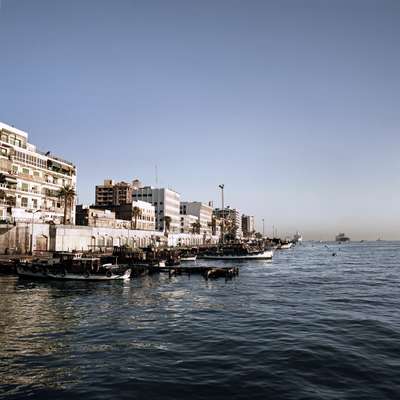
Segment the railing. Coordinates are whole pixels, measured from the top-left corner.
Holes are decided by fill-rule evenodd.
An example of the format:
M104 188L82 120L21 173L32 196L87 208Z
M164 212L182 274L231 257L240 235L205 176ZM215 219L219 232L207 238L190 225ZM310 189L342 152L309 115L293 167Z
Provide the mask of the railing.
M50 152L45 152L38 150L36 150L36 152L42 155L58 161L62 162L71 166L75 167L75 165L71 162L49 153Z

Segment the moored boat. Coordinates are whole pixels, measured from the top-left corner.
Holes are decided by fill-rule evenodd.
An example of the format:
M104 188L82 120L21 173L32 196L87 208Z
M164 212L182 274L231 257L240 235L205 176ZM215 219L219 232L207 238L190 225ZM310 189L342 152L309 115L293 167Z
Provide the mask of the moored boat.
M291 242L285 242L281 244L279 248L282 249L290 249L293 245L293 243Z
M269 249L264 249L263 246L254 246L243 243L236 243L232 244L227 244L221 245L212 251L204 253L201 257L206 259L223 260L243 260L254 259L261 260L272 259L273 255L273 251Z
M88 281L123 280L130 278L131 271L129 267L125 265L120 265L108 263L106 264L101 264L101 259L97 257L80 257L82 258L66 260L59 262L40 261L26 262L22 262L17 265L16 269L19 276L23 277L47 279L66 280L84 280Z
M193 255L191 256L181 256L180 260L183 261L196 261L197 257L197 255Z

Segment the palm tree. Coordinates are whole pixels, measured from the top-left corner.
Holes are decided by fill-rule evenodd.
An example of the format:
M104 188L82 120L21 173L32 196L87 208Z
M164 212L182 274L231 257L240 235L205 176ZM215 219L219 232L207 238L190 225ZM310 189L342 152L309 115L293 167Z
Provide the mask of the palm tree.
M192 233L195 234L200 234L200 232L201 224L197 221L192 224Z
M164 225L165 235L167 235L170 229L170 226L172 219L170 216L164 216Z
M76 194L74 188L68 185L61 188L58 193L58 197L63 199L64 201L64 212L63 223L66 224L67 220L67 214L68 210L70 210L73 204L73 201Z
M142 215L142 211L139 207L135 206L132 210L132 215L134 218L134 228L136 231L137 227L137 221L138 217Z

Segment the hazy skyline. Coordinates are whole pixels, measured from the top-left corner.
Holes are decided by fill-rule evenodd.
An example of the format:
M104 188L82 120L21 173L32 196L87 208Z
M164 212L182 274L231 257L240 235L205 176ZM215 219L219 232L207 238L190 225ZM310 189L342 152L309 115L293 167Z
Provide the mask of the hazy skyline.
M399 186L400 110L400 2L394 1L123 1L44 1L2 0L0 4L0 120L28 132L32 143L74 162L78 168L78 193L80 202L94 202L94 186L107 178L122 180L140 179L146 184L155 185L155 164L158 168L159 183L179 191L183 200L213 201L220 207L218 184L225 183L226 203L256 217L258 229L262 229L261 219L265 219L266 233L270 233L274 224L282 235L299 229L307 239L331 239L341 230L354 239L400 239Z

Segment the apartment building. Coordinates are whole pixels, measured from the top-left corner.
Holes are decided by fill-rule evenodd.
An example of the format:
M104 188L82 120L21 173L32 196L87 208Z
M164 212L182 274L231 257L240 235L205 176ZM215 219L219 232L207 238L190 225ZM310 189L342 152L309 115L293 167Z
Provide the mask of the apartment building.
M155 208L155 222L156 230L164 231L165 227L165 217L167 216L171 218L170 227L169 231L172 233L176 232L180 232L180 194L171 189L163 188L155 188L148 186L147 186L134 190L133 195L133 200L136 201L140 200L152 204Z
M200 233L207 236L211 236L212 232L212 219L213 209L211 205L206 203L198 202L180 202L180 215L191 215L197 217L200 224Z
M96 206L104 206L119 205L128 204L132 202L133 191L138 188L142 186L141 182L137 179L129 183L123 181L119 182L114 182L116 181L109 179L105 179L102 185L97 185L95 191L95 202Z
M76 191L76 167L70 162L53 155L49 151L45 153L37 150L35 145L28 142L28 133L0 122L0 220L26 221L34 219L43 222L63 223L64 211L63 199L58 196L61 187L69 186ZM71 207L67 207L67 222L74 223L75 217L75 199L73 199Z

